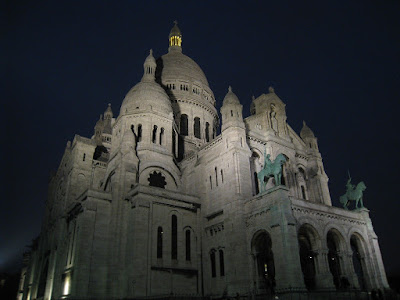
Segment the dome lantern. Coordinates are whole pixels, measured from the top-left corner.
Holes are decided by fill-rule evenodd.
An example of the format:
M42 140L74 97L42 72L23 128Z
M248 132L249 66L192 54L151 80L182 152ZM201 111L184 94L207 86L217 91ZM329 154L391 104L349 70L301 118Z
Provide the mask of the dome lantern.
M169 37L169 51L174 50L182 51L181 44L182 46L182 35L180 30L178 26L177 27L178 22L176 21L174 21L174 25L170 32Z

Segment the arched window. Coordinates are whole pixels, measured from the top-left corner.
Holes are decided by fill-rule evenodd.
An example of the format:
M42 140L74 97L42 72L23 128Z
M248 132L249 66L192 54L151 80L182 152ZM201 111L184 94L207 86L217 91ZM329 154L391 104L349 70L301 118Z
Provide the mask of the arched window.
M210 254L211 268L211 274L214 279L216 276L216 261L215 252L213 249Z
M188 134L188 116L186 114L182 114L184 115L181 115L180 124L180 134L184 136L187 136Z
M217 128L213 127L213 131L212 138L215 139L216 133L216 129Z
M153 129L152 138L152 142L155 143L156 143L157 133L157 125L154 125Z
M190 230L186 230L185 234L186 244L186 261L190 261L191 259L191 234Z
M164 131L164 128L161 128L160 132L159 143L161 146L163 142Z
M171 220L171 258L175 260L177 259L177 217L176 215L172 215Z
M209 124L210 123L206 122L205 133L206 142L209 142L210 141L209 130Z
M137 142L140 142L142 138L142 125L140 124L139 123L138 127Z
M224 255L223 250L219 250L219 255L220 271L220 276L224 276L225 275L224 262Z
M158 227L157 234L157 258L162 258L163 248L163 241L162 234L163 236L163 231L162 227Z
M195 117L194 120L194 135L195 137L200 139L201 138L200 129L200 119L199 117Z

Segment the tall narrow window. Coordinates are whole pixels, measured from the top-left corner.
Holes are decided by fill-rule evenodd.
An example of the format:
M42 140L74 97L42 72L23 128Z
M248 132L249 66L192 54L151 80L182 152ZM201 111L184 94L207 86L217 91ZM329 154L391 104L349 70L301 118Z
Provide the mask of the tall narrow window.
M137 142L140 142L142 138L142 125L140 124L139 123L138 127Z
M301 186L302 196L305 201L306 199L306 195L304 186Z
M171 258L176 260L177 258L177 219L176 215L172 215L171 222Z
M187 136L188 134L188 116L186 114L182 114L184 115L181 115L180 124L180 134L184 136Z
M83 156L83 160L84 162L86 158L86 154L84 152Z
M257 172L254 172L253 176L254 178L254 184L255 190L255 194L259 194L259 184L257 174Z
M218 186L218 176L217 167L215 167L215 172L216 186Z
M211 274L214 279L216 276L216 262L215 251L213 251L210 253L211 269Z
M152 138L152 142L155 143L156 143L157 133L157 125L154 125L153 129Z
M186 230L185 234L186 242L185 240L186 244L186 261L190 261L191 259L191 234L190 230Z
M224 276L225 275L224 264L224 255L223 250L219 250L219 255L220 271L220 276Z
M200 139L201 138L200 131L200 119L199 117L195 117L194 120L194 135L195 137Z
M157 258L162 258L163 248L163 237L162 239L163 232L162 227L158 227L157 234Z
M212 183L212 177L211 176L209 177L210 183L210 188L212 189L213 188Z
M164 128L161 128L160 132L159 143L161 146L163 142L164 131Z
M209 124L210 123L206 122L205 133L206 142L209 142L210 141L210 137L209 130L210 130L209 128Z
M174 157L176 158L176 134L174 129L172 129L172 152Z
M221 181L223 184L224 181L223 172L222 168L220 171L221 175Z

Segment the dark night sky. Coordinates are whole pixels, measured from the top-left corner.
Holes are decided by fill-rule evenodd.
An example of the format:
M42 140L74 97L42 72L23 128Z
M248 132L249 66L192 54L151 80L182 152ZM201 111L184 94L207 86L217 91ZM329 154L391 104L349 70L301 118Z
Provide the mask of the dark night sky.
M7 134L2 139L2 188L5 192L0 202L0 270L14 270L19 266L24 248L39 233L50 171L57 169L67 142L76 134L91 137L96 120L110 102L117 116L124 96L142 77L144 59L151 47L157 57L167 52L168 36L173 20L177 19L183 34L183 52L195 60L203 69L215 94L219 108L229 84L244 105L244 115L248 116L251 97L266 93L270 84L287 106L288 123L299 133L303 118L318 137L334 205L338 205L338 198L344 192L348 168L355 182L364 181L367 186L364 196L364 202L370 213L380 244L387 273L400 274L399 241L399 169L400 65L400 1L372 1L261 1L253 2L159 1L142 3L117 1L10 1L2 7L1 15L6 22L1 33L1 61L2 122Z

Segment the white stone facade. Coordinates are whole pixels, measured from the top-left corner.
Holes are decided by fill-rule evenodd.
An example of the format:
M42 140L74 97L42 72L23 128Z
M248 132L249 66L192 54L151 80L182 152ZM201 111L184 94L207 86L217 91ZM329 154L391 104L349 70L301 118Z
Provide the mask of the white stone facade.
M169 52L156 61L151 52L145 61L143 78L127 95L122 103L119 116L115 119L109 106L96 125L94 136L90 138L77 136L67 144L59 169L50 182L42 231L22 273L19 299L130 299L174 294L204 296L277 294L294 299L307 292L327 291L387 289L388 285L377 238L366 209L351 211L332 207L326 174L316 138L305 123L299 136L287 123L285 105L272 89L253 100L249 117L243 119L240 101L229 87L221 109L221 134L216 134L220 122L213 93L203 72L195 62L182 53L180 32L176 25L171 32ZM259 183L256 175L264 166L264 151L273 158L282 153L287 160L283 167L284 185L276 186L270 178L266 193L259 193Z

